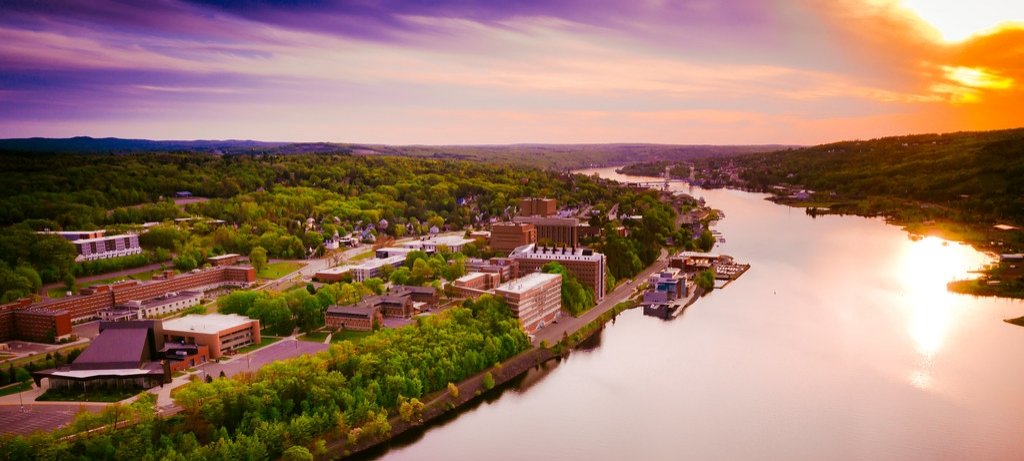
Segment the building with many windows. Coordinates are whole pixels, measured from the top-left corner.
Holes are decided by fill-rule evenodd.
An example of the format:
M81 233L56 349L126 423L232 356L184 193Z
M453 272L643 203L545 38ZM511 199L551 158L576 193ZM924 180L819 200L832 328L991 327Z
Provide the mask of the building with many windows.
M76 261L88 261L141 254L142 250L136 234L124 234L109 236L105 235L105 229L95 231L65 231L53 232L45 231L41 233L58 235L72 243L75 247L78 254Z
M536 245L529 245L515 249L510 256L516 263L518 267L518 274L522 275L540 271L543 266L550 262L557 262L564 267L584 285L594 290L596 301L601 301L604 297L606 286L606 277L607 264L605 255L586 248L552 247L540 247Z
M220 358L224 354L252 344L259 344L261 340L259 321L235 314L209 314L205 315L190 315L183 317L164 321L162 325L163 343L176 343L188 345L192 344L209 347L209 358L214 359Z
M579 245L579 231L580 223L577 218L568 218L541 216L518 216L513 219L514 222L522 224L532 224L536 229L536 241L542 244L564 245L574 247Z
M526 276L501 285L494 289L495 294L504 298L515 316L519 319L524 330L531 334L558 318L561 306L561 288L562 276L558 274L532 273Z
M533 243L537 243L538 234L536 228L533 224L529 223L503 222L505 223L496 223L492 225L489 244L492 250L502 252L509 252L520 246Z
M522 198L518 200L519 216L551 216L557 214L557 200L549 198L534 198Z

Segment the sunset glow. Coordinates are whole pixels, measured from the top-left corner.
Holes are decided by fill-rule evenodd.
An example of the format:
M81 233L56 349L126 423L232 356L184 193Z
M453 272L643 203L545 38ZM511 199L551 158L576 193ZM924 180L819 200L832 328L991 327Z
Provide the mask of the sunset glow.
M1017 83L1024 78L1024 30L1013 23L1024 18L1024 3L1003 1L847 0L823 3L815 0L619 2L502 2L468 1L363 3L170 1L146 6L101 0L72 5L48 1L6 2L0 20L0 137L110 136L165 139L240 138L286 141L336 141L412 144L635 142L744 144L761 143L806 144L911 133L1012 128L1024 123L1016 110L1024 96Z
M970 1L954 0L902 0L902 5L912 11L936 29L947 42L960 42L976 34L989 33L1001 27L1024 24L1024 2L1009 0L974 0Z

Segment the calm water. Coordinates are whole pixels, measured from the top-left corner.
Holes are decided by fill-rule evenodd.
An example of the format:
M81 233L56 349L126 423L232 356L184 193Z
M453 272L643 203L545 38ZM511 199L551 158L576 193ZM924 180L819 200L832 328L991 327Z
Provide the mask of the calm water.
M912 242L902 230L871 219L829 216L812 219L799 210L773 205L760 195L724 190L692 192L727 214L718 227L728 241L715 249L752 264L752 269L737 282L700 300L679 318L668 322L642 316L638 309L623 314L601 334L597 347L576 353L554 368L528 377L499 396L384 453L386 460L682 460L1024 460L1024 329L1000 321L1024 314L1024 302L980 299L945 292L945 284L990 260L968 247L931 238ZM616 177L612 170L600 170L603 176Z

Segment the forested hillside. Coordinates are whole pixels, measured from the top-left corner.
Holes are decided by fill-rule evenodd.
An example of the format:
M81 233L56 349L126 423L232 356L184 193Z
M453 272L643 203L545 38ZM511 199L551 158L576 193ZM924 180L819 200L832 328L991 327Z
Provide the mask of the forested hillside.
M793 150L737 157L733 160L741 170L740 176L749 187L764 189L776 184L795 184L815 191L834 192L839 199L887 198L897 200L907 199L945 207L952 211L951 217L967 220L1006 221L1024 225L1024 129L988 132L919 135L837 143Z

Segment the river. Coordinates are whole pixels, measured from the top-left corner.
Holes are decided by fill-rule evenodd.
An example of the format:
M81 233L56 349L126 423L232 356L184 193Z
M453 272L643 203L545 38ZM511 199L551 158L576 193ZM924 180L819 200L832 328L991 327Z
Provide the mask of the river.
M878 219L831 216L811 218L801 210L772 204L761 195L729 190L691 190L727 216L716 227L728 240L713 250L753 265L749 272L723 290L713 291L672 322L643 316L639 308L623 313L589 348L544 371L535 371L489 400L419 434L399 439L379 458L389 460L713 460L1024 460L1024 329L1001 321L1024 314L1024 302L947 293L945 283L987 263L990 257L959 244L931 238L912 241L905 232ZM611 169L585 171L620 179Z

